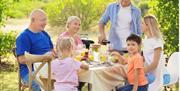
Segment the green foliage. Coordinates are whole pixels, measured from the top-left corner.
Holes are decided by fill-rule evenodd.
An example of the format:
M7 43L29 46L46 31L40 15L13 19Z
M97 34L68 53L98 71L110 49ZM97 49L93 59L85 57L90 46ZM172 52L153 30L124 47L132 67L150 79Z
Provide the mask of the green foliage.
M15 1L14 1L11 7L12 9L9 11L8 16L12 18L23 18L28 17L28 16L33 9L36 9L43 8L46 3L44 2L46 1L34 0L17 0Z
M54 0L50 2L49 3L46 7L47 7L46 10L48 14L49 18L49 21L52 26L65 26L67 18L70 16L77 16L81 19L82 29L83 30L88 30L91 26L95 26L93 24L97 25L97 21L101 18L100 17L109 3L115 1L113 0Z
M6 20L9 9L9 8L11 4L12 3L8 0L0 0L0 26L4 25L5 20Z
M9 32L5 33L2 31L0 31L0 56L7 56L5 55L12 52L12 48L14 48L15 47L16 33L12 31L13 32Z
M146 1L142 1L138 3L138 6L141 10L142 17L143 16L147 14L150 7L148 5L149 1L147 0Z
M163 34L163 36L165 43L165 47L164 45L165 52L168 56L174 52L177 51L179 51L179 46L178 44L179 40L179 36L178 32L179 28L179 21L178 23L179 17L178 19L179 15L178 4L179 4L178 0L153 0L152 2L151 0L150 6L152 7L150 11L150 12L155 14L158 19L159 22L161 26L160 29Z

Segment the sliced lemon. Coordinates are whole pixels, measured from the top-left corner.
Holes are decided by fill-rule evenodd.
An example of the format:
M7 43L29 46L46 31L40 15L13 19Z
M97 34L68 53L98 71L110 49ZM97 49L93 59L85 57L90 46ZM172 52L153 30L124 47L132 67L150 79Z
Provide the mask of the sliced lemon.
M94 61L94 56L93 55L89 55L89 57L90 61Z
M101 54L100 59L102 62L106 62L106 60L107 60L105 55L102 55Z

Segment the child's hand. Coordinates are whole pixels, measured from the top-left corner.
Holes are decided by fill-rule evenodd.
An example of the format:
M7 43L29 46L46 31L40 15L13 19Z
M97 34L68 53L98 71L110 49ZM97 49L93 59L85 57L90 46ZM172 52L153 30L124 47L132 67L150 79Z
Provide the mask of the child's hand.
M115 51L111 53L111 55L116 57L114 58L120 63L124 65L127 64L126 59L127 58L125 58L118 52Z
M118 52L115 51L110 54L113 56L115 61L113 62L117 63L119 61L121 56Z
M136 89L132 89L132 91L138 91Z
M80 67L83 69L88 70L89 70L89 65L84 61L82 61L82 63Z
M110 53L112 54L110 55L115 56L120 56L119 52L114 51Z
M133 87L132 91L137 91L137 87Z

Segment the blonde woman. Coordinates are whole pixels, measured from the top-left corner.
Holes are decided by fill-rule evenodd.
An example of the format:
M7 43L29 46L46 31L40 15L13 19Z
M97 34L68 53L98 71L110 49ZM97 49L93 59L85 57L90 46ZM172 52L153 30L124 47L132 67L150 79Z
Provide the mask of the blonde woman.
M52 75L54 75L56 82L54 83L55 91L78 91L77 87L78 85L78 75L77 73L80 68L87 70L89 69L89 66L81 63L81 62L74 61L73 57L72 59L73 48L74 50L73 46L74 48L74 42L72 38L68 37L62 37L58 40L56 48L57 52L58 58L56 58L56 59L52 61Z
M84 46L83 47L83 43L80 37L77 33L78 32L80 28L81 22L80 18L76 16L72 16L68 17L65 28L66 28L66 31L60 34L58 38L65 37L72 37L74 39L75 49L75 53L78 55L80 53ZM81 91L81 90L85 83L84 82L80 82L79 85L78 90Z
M76 33L78 32L80 28L81 22L79 18L80 17L75 16L72 16L68 17L68 19L66 25L66 31L62 33L61 33L59 37L72 37L74 40L76 46L83 44L81 40L79 35Z
M143 53L145 60L146 65L145 66L145 72L147 73L147 77L150 85L149 86L148 91L158 91L160 87L161 87L163 83L162 68L164 66L163 59L163 40L160 32L158 22L157 20L154 16L150 15L149 15L144 17L144 21L142 23L142 31L145 35L145 40L144 38L143 44L144 48L143 49Z

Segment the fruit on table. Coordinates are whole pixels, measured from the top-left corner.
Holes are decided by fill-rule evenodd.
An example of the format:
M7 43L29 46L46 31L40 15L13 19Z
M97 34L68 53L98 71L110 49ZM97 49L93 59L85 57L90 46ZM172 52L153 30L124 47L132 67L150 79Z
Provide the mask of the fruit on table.
M96 52L100 51L97 49L99 48L93 48L92 50Z
M93 44L92 47L92 51L98 52L100 47L102 46L99 44Z
M117 59L113 56L109 56L109 60L115 63L116 61L117 63Z
M81 56L84 56L85 55L85 51L84 50L81 54Z
M123 56L126 58L128 58L128 53L125 53Z
M81 61L82 56L80 55L76 56L75 55L75 60L80 61Z
M100 59L102 62L106 62L106 60L107 60L105 55L102 55L101 54Z
M94 61L94 56L93 55L89 55L89 59L90 61Z

